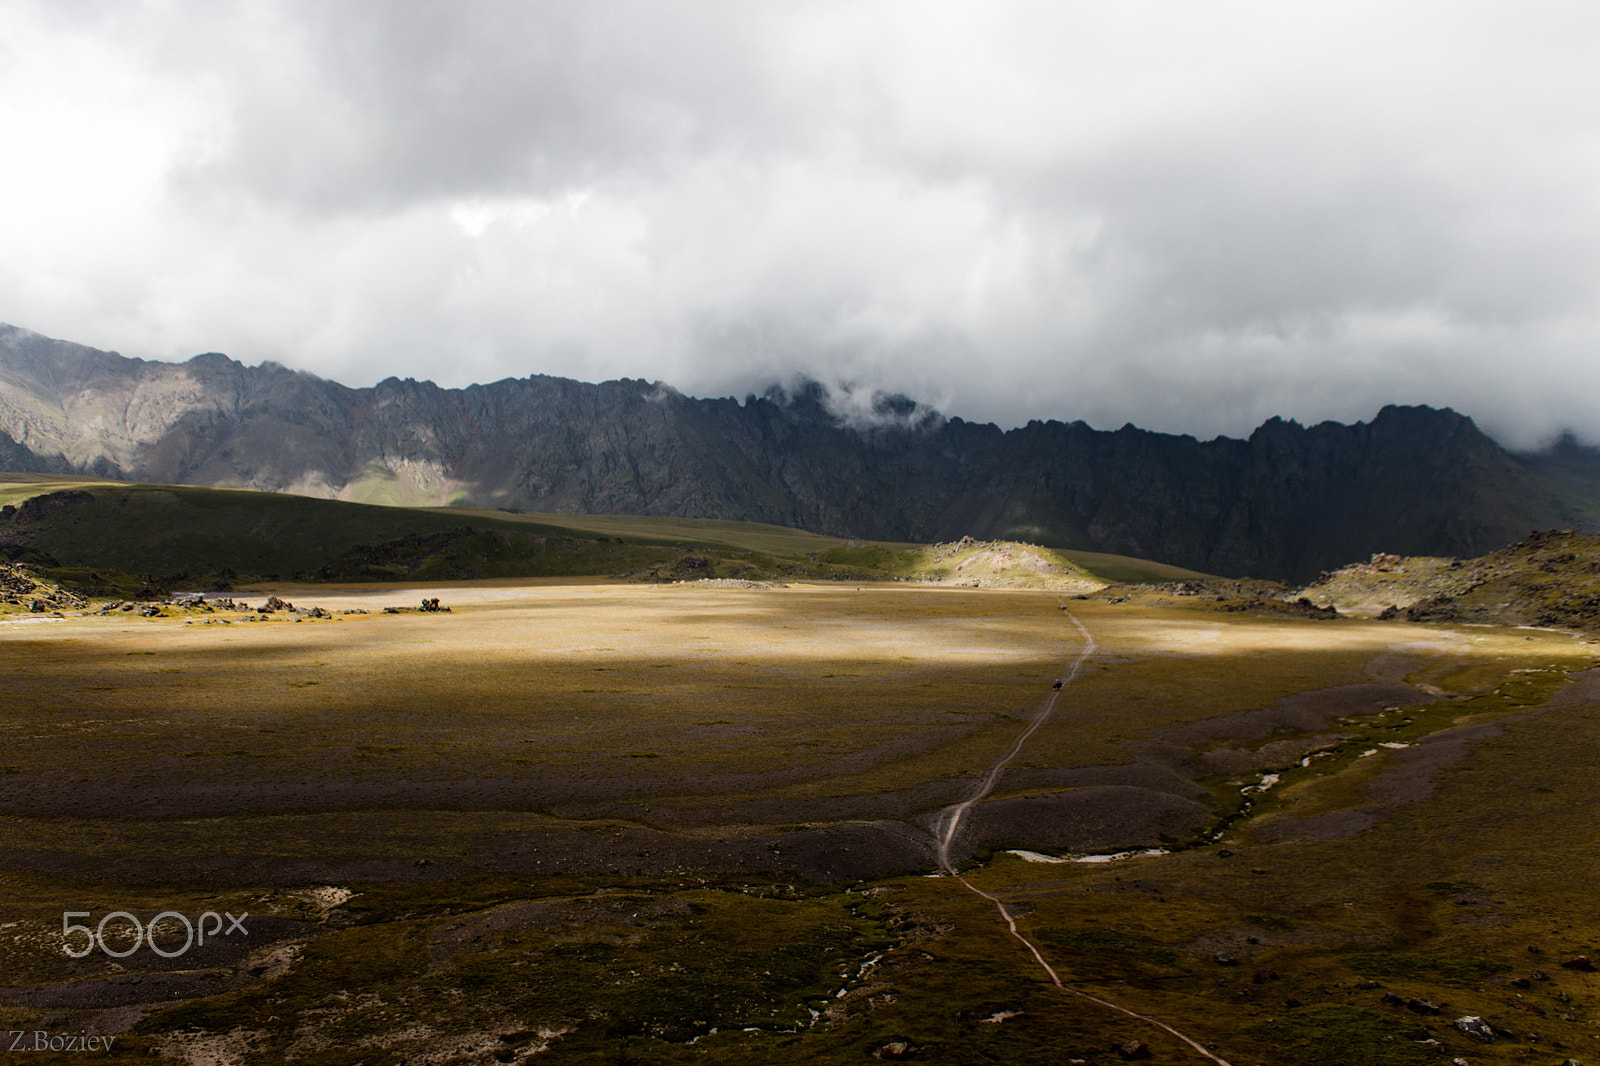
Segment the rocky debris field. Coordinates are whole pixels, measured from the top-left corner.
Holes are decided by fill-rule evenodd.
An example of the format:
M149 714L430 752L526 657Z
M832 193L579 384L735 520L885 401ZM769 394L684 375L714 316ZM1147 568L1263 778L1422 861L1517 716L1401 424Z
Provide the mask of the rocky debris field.
M1230 613L1244 613L1316 619L1336 618L1338 610L1330 605L1319 604L1290 592L1287 587L1278 582L1211 578L1204 580L1142 584L1111 584L1092 593L1079 594L1075 599L1096 600L1114 605L1127 604L1143 607L1187 606Z
M1318 580L1292 594L1319 604L1373 613L1384 619L1404 618L1409 621L1525 625L1600 632L1600 537L1567 530L1536 531L1522 541L1475 559L1409 558L1385 554L1374 555L1369 561L1321 575Z
M89 602L77 593L44 578L30 568L20 564L0 563L0 613L15 611L43 614L68 610L84 610Z
M315 605L297 605L272 594L256 606L241 598L186 592L171 594L147 589L150 595L132 599L104 599L85 595L83 590L49 580L24 564L0 563L0 615L42 615L48 617L103 617L180 618L205 624L241 622L332 620L337 616L371 614L364 608L331 609ZM447 614L452 610L437 597L425 597L418 607L384 607L383 614Z

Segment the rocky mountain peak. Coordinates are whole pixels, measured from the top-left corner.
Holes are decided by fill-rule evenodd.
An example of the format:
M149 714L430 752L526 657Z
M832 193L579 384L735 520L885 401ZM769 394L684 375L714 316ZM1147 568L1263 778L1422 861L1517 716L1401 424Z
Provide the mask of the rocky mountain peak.
M455 389L398 377L358 390L267 362L252 368L215 352L178 364L143 362L0 325L0 466L175 483L247 487L376 502L505 506L561 512L638 513L763 521L838 535L929 542L972 536L1141 555L1211 573L1302 578L1378 552L1472 556L1513 541L1536 525L1593 529L1600 524L1600 451L1569 440L1533 457L1508 454L1457 411L1388 405L1369 423L1304 425L1274 417L1244 440L1153 434L1130 424L1106 433L1080 422L1034 421L1014 431L949 418L901 394L829 388L803 378L739 402L690 398L661 383L630 379L592 384L541 375Z

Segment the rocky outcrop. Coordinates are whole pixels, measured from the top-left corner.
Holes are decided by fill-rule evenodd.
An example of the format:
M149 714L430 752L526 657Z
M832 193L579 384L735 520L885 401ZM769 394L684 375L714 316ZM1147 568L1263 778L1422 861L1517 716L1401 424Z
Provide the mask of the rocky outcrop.
M1586 528L1600 526L1600 453L1569 441L1544 456L1512 456L1455 411L1388 406L1370 423L1305 426L1274 419L1246 439L1202 440L1138 430L1096 431L1083 423L1035 422L1011 431L944 417L901 397L880 398L871 426L834 414L820 385L735 399L694 399L659 384L627 379L593 384L542 376L455 389L395 378L358 390L269 363L251 368L217 353L174 364L128 359L0 325L0 457L6 464L150 481L253 488L372 502L477 504L561 512L654 514L763 521L844 536L923 542L954 541L965 534L1143 556L1213 573L1303 579L1376 551L1469 557L1500 546L1540 525Z

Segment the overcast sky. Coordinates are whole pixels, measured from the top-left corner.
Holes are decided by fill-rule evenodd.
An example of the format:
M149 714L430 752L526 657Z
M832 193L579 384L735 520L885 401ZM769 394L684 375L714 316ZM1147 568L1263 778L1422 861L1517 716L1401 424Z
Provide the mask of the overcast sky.
M838 385L901 391L964 417L1015 425L1034 417L1239 436L1267 417L1368 419L1386 402L1452 405L1513 446L1535 445L1564 426L1600 441L1600 8L1582 3L1001 2L486 2L0 2L0 321L131 355L174 360L217 349L251 364L267 358L359 386L395 373L457 385L531 374L662 379L693 395L741 395L802 373Z

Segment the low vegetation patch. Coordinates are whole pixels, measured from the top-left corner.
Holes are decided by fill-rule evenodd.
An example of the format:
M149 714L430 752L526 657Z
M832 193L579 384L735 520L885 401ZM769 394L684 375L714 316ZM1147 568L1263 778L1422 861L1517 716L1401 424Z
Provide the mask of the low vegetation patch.
M1416 1025L1354 1006L1340 1004L1314 1006L1287 1011L1280 1017L1250 1025L1247 1034L1264 1040L1291 1061L1314 1066L1410 1066L1439 1061L1432 1047L1424 1047L1409 1038Z
M1428 979L1466 985L1475 984L1493 975L1509 971L1512 967L1506 963L1473 954L1415 953L1370 953L1351 956L1348 961L1352 969L1365 976L1376 977Z

